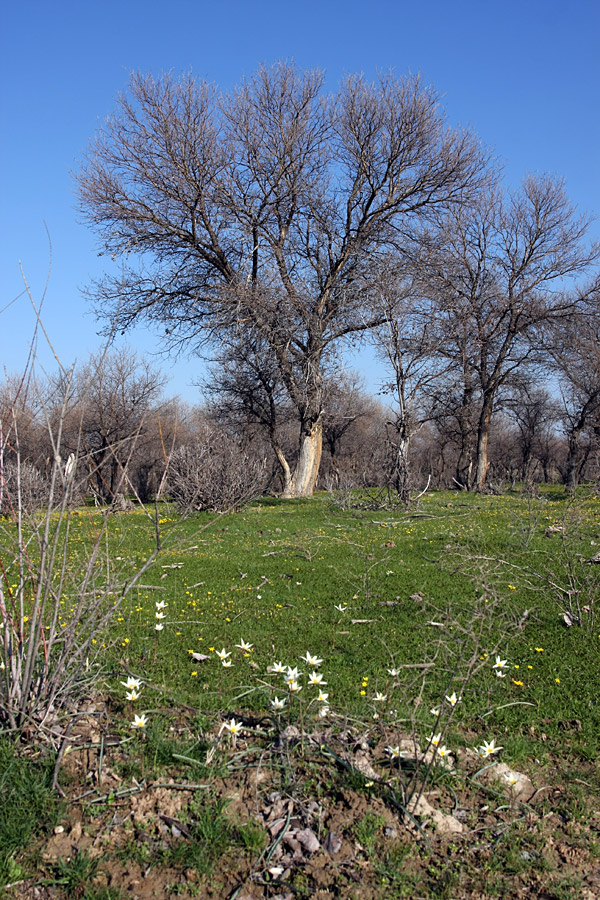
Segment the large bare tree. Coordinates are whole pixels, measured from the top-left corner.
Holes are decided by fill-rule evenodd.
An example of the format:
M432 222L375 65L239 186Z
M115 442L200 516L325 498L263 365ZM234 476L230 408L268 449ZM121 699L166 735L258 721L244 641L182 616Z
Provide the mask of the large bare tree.
M543 323L568 318L590 291L576 289L573 279L589 270L600 256L600 246L585 241L589 220L576 214L560 181L545 176L526 178L520 190L504 198L496 187L482 191L474 204L457 205L441 218L438 228L420 236L413 258L424 291L437 300L437 316L444 321L448 338L444 353L456 362L456 370L463 383L466 419L476 407L476 433L473 481L463 485L481 490L486 482L490 425L499 391L538 354L537 333Z
M567 493L574 493L583 472L590 453L600 445L600 286L590 293L589 301L580 307L574 315L567 320L554 323L547 331L546 342L551 368L558 380L561 395L560 414L563 430L567 440L567 453L562 473Z
M289 496L311 495L317 479L322 444L324 365L336 342L369 328L376 319L367 311L373 278L412 220L438 207L462 200L477 187L485 161L478 144L468 133L446 127L435 92L415 78L380 77L373 85L360 76L349 76L334 95L323 93L323 74L282 63L259 71L226 96L201 80L136 75L94 140L77 180L83 218L99 233L103 250L121 264L118 276L108 276L92 289L98 312L122 331L140 320L161 325L168 345L193 352L218 341L224 332L254 333L269 346L300 424L297 463L285 490Z

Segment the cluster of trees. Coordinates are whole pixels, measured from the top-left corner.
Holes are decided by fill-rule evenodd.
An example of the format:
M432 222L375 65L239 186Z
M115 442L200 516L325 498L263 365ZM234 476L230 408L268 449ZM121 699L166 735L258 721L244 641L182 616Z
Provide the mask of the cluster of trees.
M226 509L260 492L283 492L287 483L282 457L291 469L296 465L299 422L284 394L273 396L273 406L264 406L269 393L254 392L245 367L230 368L225 379L222 361L207 378L205 405L194 407L163 396L164 379L159 371L129 348L96 354L79 367L42 382L12 378L0 389L0 512L7 512L19 500L28 508L45 502L57 452L64 463L72 453L77 460L77 484L79 497L92 496L97 503L123 505L133 496L145 502L162 493L189 509ZM468 439L474 460L477 443L476 407L449 403L450 389L440 398L441 372L434 378L424 378L415 358L414 370L389 367L395 379L377 399L366 392L357 376L346 372L327 381L322 421L324 450L317 487L345 492L357 488L381 488L384 495L403 502L410 491L426 487L467 487L463 480ZM567 364L557 342L546 344L556 385L552 394L539 381L511 379L499 391L488 437L489 483L562 481L571 492L582 478L600 480L600 333L591 331L592 319L586 321L586 341L579 335ZM420 384L419 403L402 384L401 373L407 371ZM392 339L384 347L397 347Z
M99 314L121 331L141 321L160 326L170 347L214 356L213 392L228 419L261 429L279 462L284 496L312 494L319 475L327 406L340 343L372 338L390 366L395 415L388 425L388 440L396 446L395 483L401 497L408 491L410 442L426 422L443 421L461 447L454 477L461 487L484 489L490 462L489 445L493 417L500 398L544 369L572 376L576 368L586 369L598 316L598 279L582 283L600 257L600 247L586 242L587 220L576 215L560 181L546 176L526 178L519 191L504 191L498 168L475 136L446 124L435 93L417 78L380 77L374 85L361 76L349 76L335 94L324 93L322 74L282 63L262 68L227 95L201 80L133 75L129 90L94 139L77 181L82 214L99 235L103 251L119 262L119 271L89 288ZM579 401L593 386L573 377L563 401L572 405L573 472L580 466L580 437L591 420ZM292 418L298 429L293 457L281 436ZM575 352L589 344L579 363L565 366L565 347Z
M357 482L390 484L403 501L420 470L467 490L483 490L492 472L549 477L558 470L570 490L596 454L599 430L600 246L587 241L588 219L577 215L559 179L528 176L518 191L505 190L498 167L474 135L446 124L435 93L415 78L349 76L335 93L324 93L323 74L282 63L262 68L227 95L191 77L136 75L93 141L77 179L81 214L98 234L102 251L119 264L88 291L110 334L144 321L159 328L169 349L213 358L205 417L238 445L240 465L248 468L248 447L276 463L276 481L269 462L262 465L267 482L289 497L311 495L320 476L335 484L349 465ZM89 473L101 498L113 495L123 472L132 469L121 424L110 434L84 425L82 433L95 461ZM375 403L350 376L340 376L337 363L341 345L371 340L389 369L384 399ZM147 473L136 477L142 496L152 491L151 472L158 471L179 438L179 420L166 404ZM156 382L139 377L139 409L154 410ZM354 441L358 452L341 464ZM182 455L182 471L194 468ZM235 467L233 456L222 471Z
M72 454L77 458L79 481L82 493L94 496L98 503L122 502L127 494L136 493L144 500L150 499L156 491L169 442L175 440L179 430L179 410L176 401L160 402L164 379L157 370L130 349L117 352L102 352L92 355L87 362L69 371L61 369L56 376L41 379L31 376L9 378L0 390L0 431L1 471L5 505L16 501L16 489L35 492L31 499L43 500L56 458L64 462Z

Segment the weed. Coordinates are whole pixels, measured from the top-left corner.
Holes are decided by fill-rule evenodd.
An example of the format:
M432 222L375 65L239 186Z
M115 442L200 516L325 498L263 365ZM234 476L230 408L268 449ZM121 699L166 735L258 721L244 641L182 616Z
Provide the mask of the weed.
M10 741L0 739L0 793L2 813L0 817L0 885L15 881L22 872L22 868L16 857L26 847L31 843L32 838L52 828L58 821L63 807L52 790L53 759L47 756L36 759L29 759L17 755L17 747Z
M227 801L214 796L205 796L190 803L187 827L191 837L187 840L173 843L167 855L168 862L175 867L181 869L190 868L205 876L210 873L215 863L231 845L234 832L233 827L224 813Z
M549 896L554 900L580 900L582 893L582 887L583 879L576 876L569 876L555 879L549 887L550 892Z
M59 858L54 867L52 883L61 886L66 896L75 900L83 900L90 883L98 868L98 860L92 858L84 851L75 851L72 857L65 860Z
M353 830L353 835L359 843L367 852L371 852L380 833L385 823L385 819L381 816L370 813L367 813L361 820L354 825Z
M82 900L122 900L124 895L121 889L109 886L102 886L104 887L90 888L82 895Z
M236 829L236 835L240 844L248 854L253 855L259 854L265 847L267 835L263 827L255 822L250 821L246 823L238 825Z

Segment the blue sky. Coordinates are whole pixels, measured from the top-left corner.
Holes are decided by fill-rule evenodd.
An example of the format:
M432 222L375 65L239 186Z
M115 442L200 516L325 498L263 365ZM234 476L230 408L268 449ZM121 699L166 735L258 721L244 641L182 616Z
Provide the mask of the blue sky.
M2 139L0 150L0 364L10 373L23 369L33 329L33 311L23 292L20 263L36 300L42 296L49 266L48 230L52 245L52 264L43 313L44 324L64 364L83 359L100 346L98 327L79 291L102 267L93 234L77 222L72 176L91 136L127 84L131 70L190 72L228 89L263 62L292 57L300 67L322 67L332 89L346 72L363 71L369 78L390 67L399 75L418 72L439 91L450 123L470 126L504 163L507 183L515 186L527 172L547 172L564 177L571 200L583 211L600 215L600 3L596 0L505 0L501 4L471 0L440 2L308 0L211 0L72 2L68 0L7 0L1 19L0 58ZM198 360L156 360L171 378L167 392L197 403L200 392L191 385L203 372ZM149 356L161 349L156 336L142 328L127 337L128 343ZM381 373L368 353L347 361L362 371L368 386L375 391ZM38 346L40 362L52 368L50 353L41 340ZM600 239L600 222L594 222L591 234Z

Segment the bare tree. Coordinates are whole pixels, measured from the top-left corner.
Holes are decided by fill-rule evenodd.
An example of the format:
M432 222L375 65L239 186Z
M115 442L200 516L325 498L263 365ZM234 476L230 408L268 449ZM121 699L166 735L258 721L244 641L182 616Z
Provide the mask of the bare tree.
M73 401L69 410L63 412L65 446L74 453L83 448L89 472L90 484L96 497L103 502L116 502L126 490L133 454L142 454L150 410L157 405L164 382L163 376L145 359L140 359L133 350L127 348L92 354L88 362L76 371L73 386Z
M342 447L349 445L352 432L358 431L358 423L364 420L373 419L379 411L373 398L366 392L362 381L356 372L342 370L327 378L325 394L323 436L329 455L331 468L330 477L333 486L339 484ZM364 452L368 453L368 447L363 447Z
M232 427L239 435L256 433L257 429L266 435L279 467L283 486L283 495L289 495L292 476L292 461L286 438L290 421L296 424L296 410L290 404L276 359L269 345L259 336L237 332L224 338L217 358L203 387L210 403L210 412L218 422Z
M535 470L541 466L544 478L547 482L549 475L548 469L549 455L548 451L553 442L559 417L559 405L549 392L531 380L521 380L505 403L516 426L516 448L518 452L519 475L522 481L534 480Z
M389 479L400 501L407 504L410 498L410 449L412 439L432 416L431 389L450 366L439 350L445 336L437 325L434 306L430 299L422 295L411 278L390 266L387 276L380 284L377 301L384 322L372 332L376 348L392 378L383 385L383 392L390 399L390 413L386 426L388 448L391 453Z
M141 321L162 325L168 346L195 352L236 328L259 338L268 346L300 425L297 461L285 490L288 497L312 494L321 457L325 366L337 341L370 328L378 319L368 311L371 287L382 261L409 223L441 205L460 200L477 187L484 162L479 145L468 133L446 128L435 93L416 78L398 79L388 74L372 85L361 76L349 76L333 96L323 94L323 74L280 63L260 70L228 95L218 96L214 86L188 78L133 76L129 89L92 144L78 181L82 214L100 236L103 250L123 264L117 276L108 276L91 290L98 312L121 330ZM131 253L140 259L137 267L128 262Z
M444 319L448 340L446 352L462 376L465 411L476 401L477 414L474 487L483 490L487 474L489 429L499 390L535 355L537 349L531 338L541 323L568 316L584 296L571 287L573 278L587 271L600 258L600 246L584 242L589 220L577 217L561 183L549 177L528 177L519 192L503 198L496 188L482 192L476 203L453 207L441 220L437 229L421 236L417 261L423 289L436 299L440 316Z
M561 417L562 427L567 440L567 457L561 472L567 492L572 493L577 486L590 453L600 444L600 304L600 291L597 286L591 293L591 300L567 320L555 323L547 332L546 347L551 357L553 370L558 379L561 395Z

